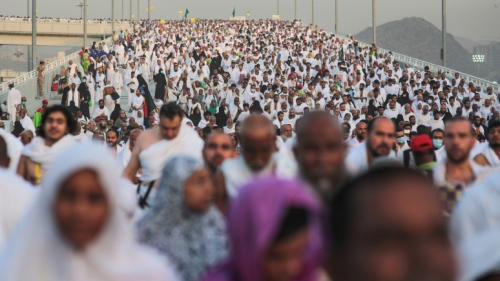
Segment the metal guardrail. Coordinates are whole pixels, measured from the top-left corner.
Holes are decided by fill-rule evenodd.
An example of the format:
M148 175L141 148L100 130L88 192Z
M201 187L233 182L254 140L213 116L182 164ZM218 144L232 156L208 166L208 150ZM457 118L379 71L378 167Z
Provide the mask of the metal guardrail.
M442 73L446 73L447 78L454 78L454 73L459 73L460 77L464 79L466 83L473 82L475 86L480 86L484 92L488 86L492 86L493 90L496 94L500 93L500 85L496 83L471 75L452 69L421 60L401 54L385 49L377 47L378 53L385 54L391 52L395 60L400 62L407 63L411 65L417 65L421 71L428 65L430 71L436 73L440 71ZM364 48L367 47L371 47L371 44L364 43L358 41L358 45ZM348 40L349 38L344 36L334 35L337 37L344 40Z
M27 98L27 106L29 115L32 116L34 111L41 106L41 100L36 100L37 94L37 82L38 74L36 69L25 74L0 84L0 104L7 100L9 89L8 85L14 82L15 88L20 91L22 95ZM54 76L60 73L61 66L66 65L71 60L77 64L81 64L79 51L45 65L43 91L48 98L53 98L55 94L50 90ZM100 43L108 43L111 41L111 37L99 42Z

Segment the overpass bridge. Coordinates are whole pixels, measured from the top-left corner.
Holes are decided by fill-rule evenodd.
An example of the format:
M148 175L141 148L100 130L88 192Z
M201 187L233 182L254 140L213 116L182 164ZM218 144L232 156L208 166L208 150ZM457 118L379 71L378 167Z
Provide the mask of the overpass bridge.
M83 21L72 22L68 22L53 20L37 20L37 46L82 46L83 40ZM32 45L32 21L27 21L0 20L0 45ZM112 36L112 26L111 22L100 23L89 20L87 26L87 36L90 41L99 41L106 37ZM115 22L115 30L117 34L121 30L133 28L129 22Z

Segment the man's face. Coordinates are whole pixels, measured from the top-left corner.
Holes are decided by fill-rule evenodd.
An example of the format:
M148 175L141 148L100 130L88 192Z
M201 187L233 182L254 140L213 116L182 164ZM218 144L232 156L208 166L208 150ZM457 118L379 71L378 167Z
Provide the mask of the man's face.
M203 152L203 156L206 163L214 172L218 167L220 167L225 160L231 157L232 153L232 144L231 140L228 135L223 134L219 133L214 133L209 136L205 143L205 146Z
M331 188L338 183L341 178L344 171L344 161L346 150L345 144L340 136L340 128L332 125L332 120L324 118L319 118L307 126L302 126L302 131L298 131L297 139L298 141L297 146L294 150L295 155L301 171L302 176L309 182L321 190L317 191L324 192Z
M391 150L394 139L394 125L389 119L383 118L376 119L375 123L371 132L367 133L367 145L370 152L374 157L381 156L385 156L389 154Z
M471 124L467 121L459 121L455 122L448 122L445 126L445 130L444 143L447 155L448 160L454 163L460 163L467 160L469 156L469 153L473 146L475 140L472 134L471 129Z
M102 109L104 108L104 101L99 101L99 108Z
M241 142L242 154L244 158L246 163L252 171L260 171L268 164L275 149L274 138L271 132L262 127L262 129L256 130L250 133L246 133L242 138Z
M67 125L67 121L65 115L61 112L52 112L47 118L43 128L46 137L45 138L52 141L57 141L66 135L70 131Z
M292 129L290 125L287 125L283 127L283 134L287 139L292 137L293 133L292 135Z
M356 129L356 135L358 140L364 140L366 138L367 130L367 125L363 122L361 122L357 124Z
M116 146L118 142L118 137L117 133L113 131L110 131L106 133L106 142L108 146L108 147L112 148L116 147Z
M78 118L82 118L83 115L81 111L77 111L77 116Z
M173 119L169 119L169 118L164 116L160 116L160 120L159 125L162 136L167 140L171 140L176 138L179 132L181 127L182 119L180 116L175 115Z
M290 109L289 113L289 117L291 118L295 118L295 109Z
M451 281L455 279L456 269L456 261L447 228L447 223L442 214L442 208L434 189L429 182L425 182L421 179L408 181L404 178L395 176L378 188L365 188L356 196L352 212L355 216L347 232L347 240L341 254L336 258L338 271L345 280L397 281L406 280L430 280Z

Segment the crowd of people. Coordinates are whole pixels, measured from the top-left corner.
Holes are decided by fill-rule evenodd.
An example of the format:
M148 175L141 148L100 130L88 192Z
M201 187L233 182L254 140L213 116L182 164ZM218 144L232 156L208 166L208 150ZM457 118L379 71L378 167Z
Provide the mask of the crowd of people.
M500 240L498 180L500 163L500 98L490 86L484 90L456 74L452 77L396 62L390 53L379 53L376 46L362 48L354 38L344 39L298 21L230 21L210 20L195 22L181 21L147 22L113 36L113 43L82 47L80 65L70 61L55 80L62 102L50 107L45 99L35 115L33 127L7 132L0 127L0 280L183 280L187 281L258 280L274 281L317 280L361 281L432 280L454 281L493 280L499 278L500 258L496 253ZM26 109L8 104L15 125L28 118ZM12 97L23 96L11 84Z
M41 17L37 17L37 21L40 22L49 22L72 23L82 23L83 19L81 18L63 18ZM27 21L31 22L32 21L32 17L9 15L0 15L0 20L13 21ZM88 19L88 23L102 24L105 23L111 23L111 19ZM130 21L126 19L122 19L118 20L118 19L114 21L116 22L114 23L129 23Z

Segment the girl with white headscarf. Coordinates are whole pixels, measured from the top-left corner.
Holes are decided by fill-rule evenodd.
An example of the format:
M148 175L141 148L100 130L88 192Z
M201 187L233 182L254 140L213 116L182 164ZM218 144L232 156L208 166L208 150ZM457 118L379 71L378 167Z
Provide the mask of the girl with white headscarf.
M41 192L32 209L8 242L7 246L0 256L0 281L22 281L45 280L58 281L89 280L96 281L177 280L167 260L153 251L136 243L133 234L133 227L119 202L123 200L123 191L113 158L102 148L90 145L78 145L67 148L53 163L52 170L42 180Z
M150 209L138 223L139 240L156 248L167 255L175 266L184 281L197 281L215 265L224 260L228 254L226 227L224 219L213 203L213 196L214 192L209 173L201 160L186 156L175 156L164 167L160 184L155 200Z

